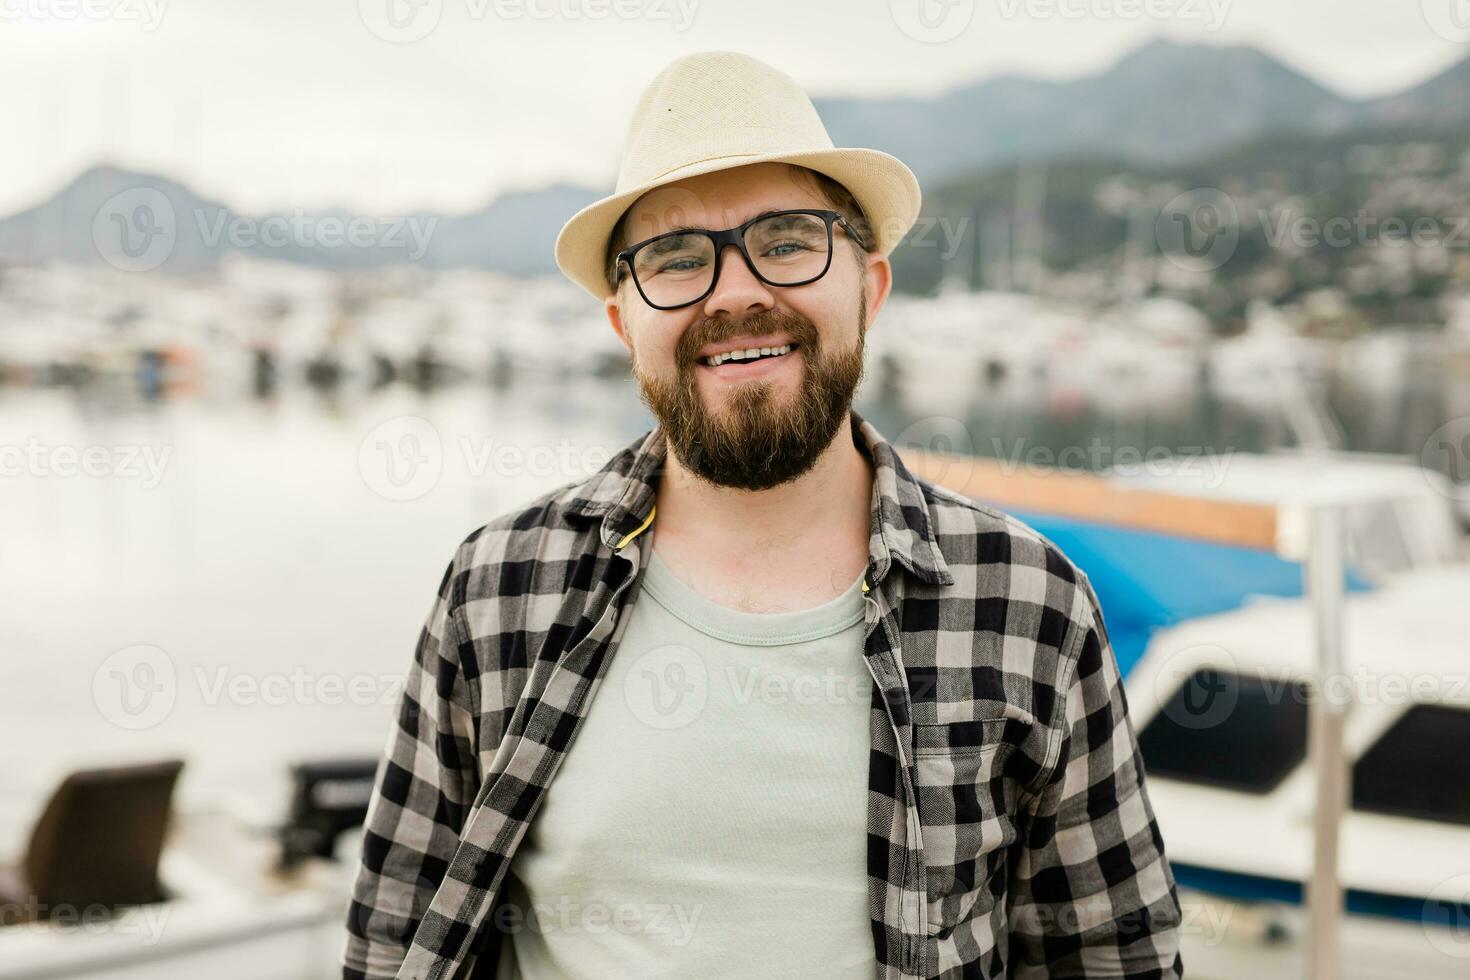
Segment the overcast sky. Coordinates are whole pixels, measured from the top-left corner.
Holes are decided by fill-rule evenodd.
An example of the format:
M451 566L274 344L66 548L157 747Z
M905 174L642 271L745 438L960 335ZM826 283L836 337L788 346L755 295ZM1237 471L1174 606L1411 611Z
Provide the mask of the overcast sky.
M1465 0L924 0L926 18L913 0L30 0L0 1L0 215L33 203L96 161L164 172L241 209L313 209L338 204L385 216L423 207L465 211L501 191L564 179L610 186L629 114L643 85L668 61L684 53L718 48L745 51L794 76L812 95L930 93L1004 71L1059 78L1095 72L1147 38L1161 35L1209 43L1251 42L1346 95L1365 96L1406 88L1470 53L1470 3Z

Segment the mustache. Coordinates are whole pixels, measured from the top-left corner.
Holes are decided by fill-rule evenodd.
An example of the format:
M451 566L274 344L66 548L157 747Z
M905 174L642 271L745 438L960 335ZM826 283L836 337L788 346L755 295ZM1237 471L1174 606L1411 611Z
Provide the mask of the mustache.
M692 368L696 363L700 351L707 346L740 336L779 333L788 335L792 341L807 349L809 357L816 354L819 346L817 330L810 320L795 314L774 310L763 310L741 320L718 318L701 320L687 329L677 344L676 357L680 368Z

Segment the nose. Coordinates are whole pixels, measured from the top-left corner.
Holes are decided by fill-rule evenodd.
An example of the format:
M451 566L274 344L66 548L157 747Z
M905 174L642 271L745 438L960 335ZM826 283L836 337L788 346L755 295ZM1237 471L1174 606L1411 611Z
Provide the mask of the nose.
M704 312L707 317L713 317L723 314L728 317L738 318L754 310L772 308L776 302L770 287L757 278L738 247L727 243L718 263L718 277L713 290L705 301Z

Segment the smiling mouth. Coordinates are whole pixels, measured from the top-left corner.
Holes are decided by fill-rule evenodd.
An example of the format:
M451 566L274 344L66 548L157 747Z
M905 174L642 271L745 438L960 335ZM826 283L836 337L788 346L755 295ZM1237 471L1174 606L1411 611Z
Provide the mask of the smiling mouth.
M703 366L717 367L723 364L747 364L782 357L799 348L799 344L793 342L776 347L765 347L731 351L716 355L697 358L697 363Z

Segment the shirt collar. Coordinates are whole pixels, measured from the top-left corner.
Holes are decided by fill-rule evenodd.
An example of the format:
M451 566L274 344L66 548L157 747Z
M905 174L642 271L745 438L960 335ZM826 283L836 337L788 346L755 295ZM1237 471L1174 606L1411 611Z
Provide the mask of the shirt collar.
M947 586L955 581L937 545L924 492L919 480L905 467L896 450L869 421L850 409L854 442L872 462L874 470L869 548L870 584L880 583L895 560L925 583ZM615 551L628 537L647 526L655 502L657 481L662 471L668 446L661 424L656 426L616 454L603 468L582 483L569 488L561 499L567 519L601 519L600 538Z

